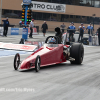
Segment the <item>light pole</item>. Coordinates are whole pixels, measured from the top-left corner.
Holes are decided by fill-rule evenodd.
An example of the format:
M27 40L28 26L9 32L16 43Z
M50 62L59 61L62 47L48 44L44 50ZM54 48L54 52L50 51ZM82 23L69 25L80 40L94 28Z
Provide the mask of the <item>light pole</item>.
M2 0L1 0L1 4L0 11L0 24L1 24L2 12Z

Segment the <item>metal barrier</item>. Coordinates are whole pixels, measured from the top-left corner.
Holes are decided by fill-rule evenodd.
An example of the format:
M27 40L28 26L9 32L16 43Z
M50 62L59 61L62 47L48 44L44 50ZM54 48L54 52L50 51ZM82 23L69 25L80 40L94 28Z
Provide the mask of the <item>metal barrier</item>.
M7 35L22 35L23 29L24 28L16 28L8 27L8 31ZM33 35L38 34L37 31L37 29L35 28L33 28ZM3 29L4 31L3 27L0 27L0 35L3 35ZM30 32L30 28L28 26L28 35Z

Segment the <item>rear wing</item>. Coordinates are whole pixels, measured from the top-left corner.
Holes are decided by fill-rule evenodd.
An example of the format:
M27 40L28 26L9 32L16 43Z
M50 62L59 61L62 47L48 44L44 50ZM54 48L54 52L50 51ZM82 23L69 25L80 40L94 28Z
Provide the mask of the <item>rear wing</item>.
M6 49L13 50L17 50L28 51L32 51L32 52L37 49L37 46L36 45L32 45L18 44L6 43L0 42L0 49Z

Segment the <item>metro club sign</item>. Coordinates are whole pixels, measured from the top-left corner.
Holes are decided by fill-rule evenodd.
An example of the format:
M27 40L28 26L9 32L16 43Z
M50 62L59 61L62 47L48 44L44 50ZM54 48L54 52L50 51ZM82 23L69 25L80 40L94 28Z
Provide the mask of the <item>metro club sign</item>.
M32 10L39 10L46 11L59 12L64 12L65 14L66 5L62 4L51 3L39 2L32 1L33 6Z

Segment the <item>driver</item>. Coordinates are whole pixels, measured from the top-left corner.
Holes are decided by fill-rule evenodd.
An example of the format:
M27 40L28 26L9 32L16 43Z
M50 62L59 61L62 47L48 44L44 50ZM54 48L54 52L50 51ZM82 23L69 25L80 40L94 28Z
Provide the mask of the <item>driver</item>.
M57 41L53 38L52 37L49 41L50 44L55 44L56 42Z

